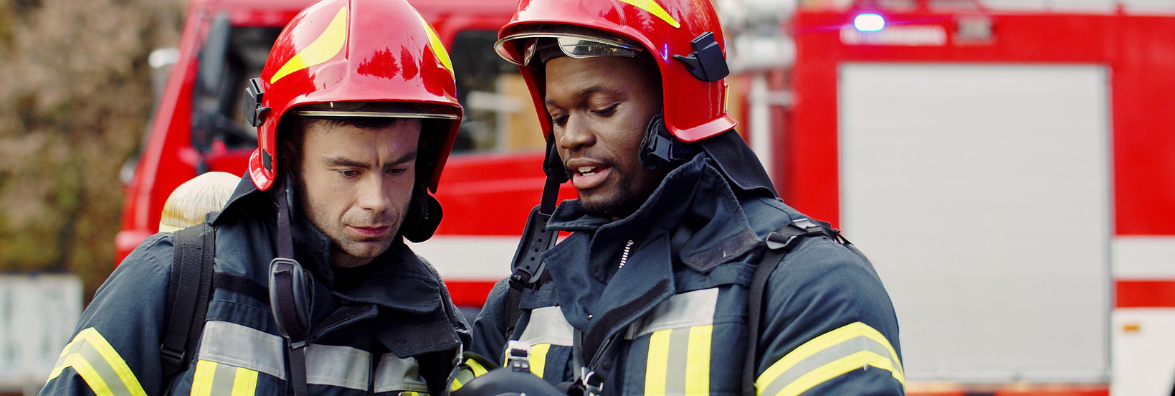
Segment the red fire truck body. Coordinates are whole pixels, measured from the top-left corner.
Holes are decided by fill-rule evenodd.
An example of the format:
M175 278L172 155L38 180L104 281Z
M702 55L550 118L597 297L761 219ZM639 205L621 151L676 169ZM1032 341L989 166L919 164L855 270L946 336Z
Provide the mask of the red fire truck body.
M1101 13L1003 12L974 5L943 9L920 2L906 9L852 7L835 10L798 10L782 27L795 42L794 64L732 75L731 108L741 131L766 130L767 135L745 134L765 160L785 202L814 217L832 222L871 257L894 301L902 328L901 338L910 394L1031 394L1126 395L1169 394L1175 381L1175 286L1175 84L1175 15L1136 15L1121 7ZM538 203L543 184L541 138L531 102L516 70L496 58L489 46L514 9L515 1L412 0L413 4L431 21L453 57L466 122L436 193L446 213L434 238L411 247L439 268L459 306L480 307L494 282L505 277L528 211ZM118 261L156 230L163 202L174 188L199 172L219 170L242 175L251 148L247 128L219 126L214 120L239 118L239 77L256 74L279 28L310 0L193 0L178 51L127 194L122 227L116 241ZM234 77L206 84L200 74L214 56L203 56L223 14L231 27L226 66ZM855 24L861 14L874 14L884 26ZM763 82L777 96L755 94ZM752 116L755 107L770 109L767 117ZM560 198L574 198L574 191L565 185Z

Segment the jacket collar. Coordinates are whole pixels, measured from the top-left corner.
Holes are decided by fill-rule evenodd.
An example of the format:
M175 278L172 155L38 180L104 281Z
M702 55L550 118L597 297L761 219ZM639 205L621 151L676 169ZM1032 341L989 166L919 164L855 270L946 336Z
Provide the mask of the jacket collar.
M739 258L758 244L734 192L721 172L716 169L708 156L703 153L669 173L642 206L630 216L614 221L586 214L579 200L564 201L556 210L548 224L551 229L574 231L572 235L543 255L556 285L560 305L570 324L585 331L584 346L588 352L675 293L674 262L683 263L697 271L705 272L719 264ZM634 242L625 266L617 270L625 245L630 239Z

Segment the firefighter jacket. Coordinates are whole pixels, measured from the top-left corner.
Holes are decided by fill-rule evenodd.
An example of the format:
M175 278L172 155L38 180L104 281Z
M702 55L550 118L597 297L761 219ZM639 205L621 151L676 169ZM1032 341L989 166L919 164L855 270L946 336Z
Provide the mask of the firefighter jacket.
M573 348L579 338L581 362L603 377L603 395L741 395L742 369L747 348L748 286L764 247L763 238L776 228L804 216L773 197L738 195L704 152L671 172L636 213L617 221L590 216L583 211L578 200L564 201L556 210L547 227L572 233L542 256L552 279L536 290L526 289L521 296L522 315L512 333L507 335L506 282L498 282L474 325L474 352L501 360L507 339L529 342L531 371L553 384L580 378ZM759 395L899 395L905 393L896 315L877 273L867 261L828 237L808 237L787 254L769 278L764 295L755 383Z
M168 383L161 374L160 347L173 250L171 233L160 233L149 238L133 251L101 286L80 319L74 339L66 347L41 394L100 395L287 395L287 351L270 307L267 282L270 260L275 256L276 212L272 193L258 191L246 176L221 214L214 219L216 248L214 288L198 348L189 366ZM305 361L309 394L352 395L417 395L441 393L456 357L470 338L466 324L451 302L437 272L399 241L368 265L348 270L333 268L327 263L332 243L296 212L291 229L298 261L314 276L314 286Z

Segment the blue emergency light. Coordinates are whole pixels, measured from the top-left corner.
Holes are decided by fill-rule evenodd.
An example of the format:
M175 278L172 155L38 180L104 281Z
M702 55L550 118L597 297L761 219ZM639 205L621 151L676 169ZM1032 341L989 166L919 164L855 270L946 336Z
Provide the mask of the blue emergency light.
M877 14L869 13L861 14L855 17L854 22L854 27L858 30L864 32L874 32L882 30L885 26L885 21L883 17Z

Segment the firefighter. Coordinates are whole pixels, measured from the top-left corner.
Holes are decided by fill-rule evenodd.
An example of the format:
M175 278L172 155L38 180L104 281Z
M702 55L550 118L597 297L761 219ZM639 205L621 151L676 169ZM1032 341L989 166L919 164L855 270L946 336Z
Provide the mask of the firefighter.
M220 211L228 201L240 178L229 173L213 171L202 174L182 184L171 193L164 205L159 226L159 232L174 232L204 222L206 214Z
M512 20L500 30L495 49L505 59L518 65L533 97L547 140L547 189L519 250L511 278L497 283L474 325L474 353L497 359L524 357L532 373L576 393L612 395L729 395L904 394L904 379L896 316L889 297L871 264L835 231L782 203L760 163L734 129L736 122L728 115L723 33L710 0L595 1L523 0ZM455 396L484 378L485 370L464 370L450 388ZM554 208L558 184L569 179L580 198L563 201L544 222L548 209ZM571 233L553 247L552 232ZM507 342L515 339L523 346L506 350Z
M430 25L404 0L324 0L300 12L278 37L259 78L247 83L244 115L258 130L259 145L224 210L210 220L215 253L212 295L191 342L169 350L170 334L186 327L168 325L193 310L183 301L169 297L169 286L192 287L191 282L170 280L177 261L188 267L187 243L178 259L172 242L183 232L155 234L140 245L105 282L81 317L75 336L65 349L41 394L154 395L170 394L227 395L335 394L342 395L413 395L443 392L457 356L469 340L469 330L434 269L410 251L403 240L428 240L440 221L441 208L433 196L463 113L455 98L454 76L447 53ZM167 368L178 363L178 370L170 376Z

